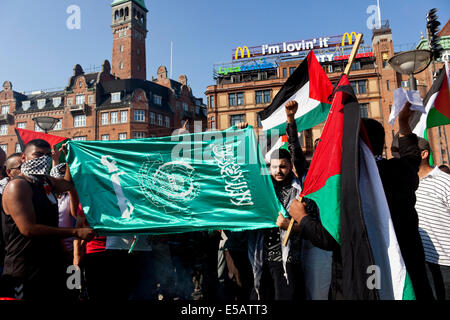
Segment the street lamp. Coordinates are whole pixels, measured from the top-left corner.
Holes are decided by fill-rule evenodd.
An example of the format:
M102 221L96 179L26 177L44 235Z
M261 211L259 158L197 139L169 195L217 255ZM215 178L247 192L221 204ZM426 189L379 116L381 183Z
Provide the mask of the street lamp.
M431 61L432 52L428 50L412 50L403 52L402 52L391 57L388 62L396 72L410 75L409 84L410 90L417 90L416 80L413 75L419 73L427 68Z
M46 116L39 116L41 117L36 117L32 119L38 126L40 128L46 133L50 130L52 130L60 119Z

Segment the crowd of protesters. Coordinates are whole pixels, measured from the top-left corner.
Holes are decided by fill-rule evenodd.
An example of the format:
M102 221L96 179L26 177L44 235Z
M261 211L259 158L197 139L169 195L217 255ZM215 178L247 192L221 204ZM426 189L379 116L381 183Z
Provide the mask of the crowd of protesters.
M52 148L45 140L33 140L27 144L23 153L15 153L8 156L0 149L0 168L4 168L0 182L1 218L0 272L0 297L29 300L204 300L208 301L285 300L322 300L342 298L342 265L339 245L322 225L318 208L312 200L300 201L297 197L300 192L308 170L308 163L301 149L295 119L298 106L296 101L289 101L286 106L288 150L281 149L271 154L268 166L277 197L296 222L286 247L282 243L291 220L279 215L276 228L236 232L221 230L162 235L99 236L90 228L78 199L68 166L57 162L63 149ZM399 146L396 158L387 160L381 157L384 146L384 127L373 119L363 119L379 170L402 255L418 300L450 299L450 172L447 166L433 167L429 165L431 149L427 141L414 135L409 127L410 110L406 106L399 116Z

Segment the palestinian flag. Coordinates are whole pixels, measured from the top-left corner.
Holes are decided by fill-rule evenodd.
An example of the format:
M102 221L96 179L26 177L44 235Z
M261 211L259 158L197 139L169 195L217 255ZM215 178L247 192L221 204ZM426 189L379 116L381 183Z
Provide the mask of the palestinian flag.
M65 142L69 140L68 138L61 137L44 133L25 129L15 128L15 132L22 151L23 152L27 143L35 139L42 139L48 142L52 146L57 145L57 148L60 148ZM60 163L65 162L65 158L63 153L61 153Z
M437 77L424 99L423 104L424 104L426 113L421 116L416 126L414 127L413 132L418 136L428 140L427 133L427 129L438 126L450 124L450 106L449 83L449 77L444 66L438 73ZM432 161L432 157L430 157L430 161Z
M415 299L412 287L397 241L378 169L364 129L360 130L360 115L359 106L347 77L343 75L338 85L329 116L313 157L304 185L301 196L314 200L318 206L322 224L340 245L342 260L342 290L345 299L357 300L398 299ZM370 276L377 272L377 266L379 271L378 281L374 275L371 282Z
M333 90L333 86L312 51L308 55L287 80L281 89L274 98L271 104L265 109L259 113L264 131L270 136L274 130L278 130L278 134L284 134L286 127L285 103L290 100L297 100L299 107L295 116L297 124L298 131L302 131L311 128L320 123L326 120L331 105L329 99Z
M288 146L288 140L287 135L282 135L282 136L278 138L278 139L267 153L266 153L264 158L267 163L270 163L270 158L273 152L280 149L285 149L289 151Z

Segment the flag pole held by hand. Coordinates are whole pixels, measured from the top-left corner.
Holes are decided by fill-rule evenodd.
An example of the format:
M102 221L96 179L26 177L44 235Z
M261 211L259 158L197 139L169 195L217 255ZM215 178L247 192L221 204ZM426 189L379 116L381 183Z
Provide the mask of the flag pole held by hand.
M284 238L283 241L283 246L286 246L289 239L290 234L292 230L293 225L295 221L291 216L291 219L288 227ZM301 197L301 198L296 199L301 202L303 198Z

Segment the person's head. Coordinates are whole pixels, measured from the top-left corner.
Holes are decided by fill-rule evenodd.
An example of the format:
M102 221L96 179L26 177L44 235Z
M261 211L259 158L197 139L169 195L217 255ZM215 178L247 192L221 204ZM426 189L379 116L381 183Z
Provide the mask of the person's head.
M21 153L14 153L9 156L6 161L6 173L8 177L12 178L16 176L21 172L20 170L22 162L21 159Z
M21 161L24 162L42 157L42 156L47 155L51 156L51 148L50 144L46 141L41 139L34 139L36 140L31 140L26 146L24 152L23 152L21 157Z
M385 132L382 124L375 120L370 118L363 118L362 120L368 136L373 152L375 156L382 155L385 142Z
M446 165L443 164L439 166L439 169L444 172L448 174L450 174L450 168Z
M285 149L279 149L271 154L270 161L270 172L273 179L277 182L284 182L290 175L292 171L292 166L291 157L289 151Z
M418 140L418 145L421 155L421 160L422 158L421 165L429 166L429 160L431 153L431 148L429 142L423 138L419 137Z

